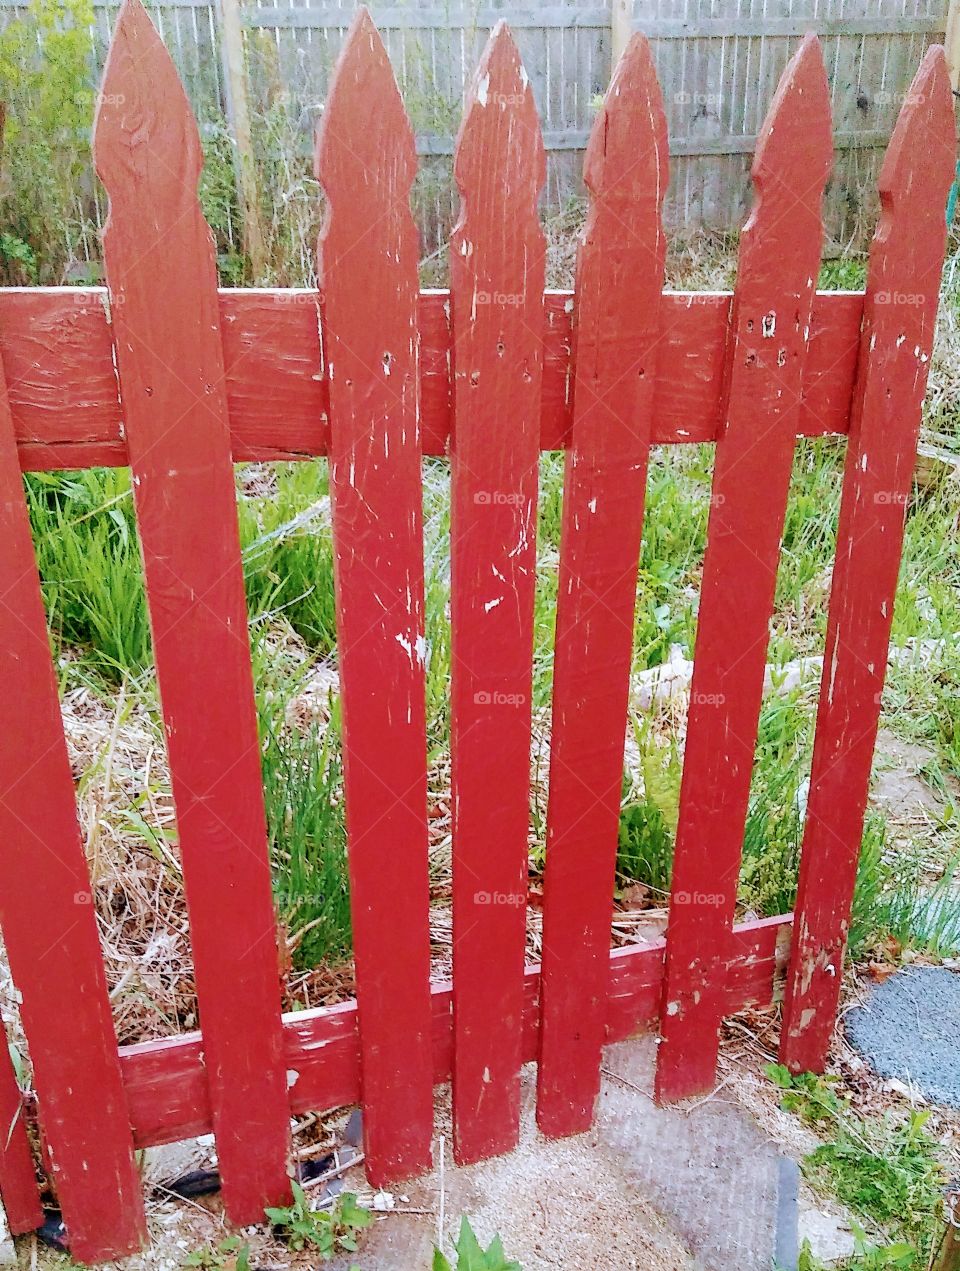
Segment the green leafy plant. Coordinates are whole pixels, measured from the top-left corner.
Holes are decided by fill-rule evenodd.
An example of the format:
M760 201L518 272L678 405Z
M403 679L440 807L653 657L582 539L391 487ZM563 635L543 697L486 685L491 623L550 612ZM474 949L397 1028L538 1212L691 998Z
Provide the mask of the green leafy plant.
M682 765L679 748L674 738L660 738L646 719L634 715L631 721L640 762L636 782L631 782L629 771L625 776L618 835L617 872L624 880L643 883L664 898L669 891L679 807L679 796Z
M227 1236L214 1247L196 1250L187 1255L183 1263L183 1268L194 1268L198 1271L250 1271L250 1247L237 1236Z
M433 1271L496 1271L522 1271L521 1263L507 1259L499 1235L495 1236L486 1250L482 1248L467 1218L463 1217L460 1232L454 1247L457 1262L451 1263L439 1248L435 1249L433 1261Z
M842 1263L843 1271L912 1271L916 1266L916 1248L903 1242L886 1245L878 1245L869 1240L862 1227L854 1223L852 1228L854 1237L855 1249L853 1256ZM825 1263L814 1255L808 1240L804 1240L798 1257L797 1271L836 1271L837 1263Z
M781 1065L768 1065L766 1074L783 1091L782 1106L800 1117L827 1139L803 1160L804 1174L815 1187L838 1198L867 1221L895 1237L892 1244L876 1246L858 1229L856 1257L851 1266L860 1271L920 1271L929 1248L939 1212L945 1172L938 1157L938 1144L924 1129L930 1113L913 1111L901 1122L889 1116L867 1120L851 1111L849 1101L835 1090L836 1080L805 1073L794 1075ZM816 1271L816 1262L808 1260L810 1271Z
M91 180L90 130L94 103L92 76L94 15L91 0L34 0L0 32L0 97L7 105L0 212L3 230L0 240L0 263L8 283L61 283L73 265L84 267L99 251L92 223L93 187Z
M313 1209L302 1187L293 1181L294 1202L290 1207L266 1208L266 1216L282 1239L296 1252L311 1248L319 1253L322 1261L330 1260L339 1252L357 1252L359 1234L373 1222L373 1215L357 1203L354 1193L345 1193L335 1199L329 1208Z

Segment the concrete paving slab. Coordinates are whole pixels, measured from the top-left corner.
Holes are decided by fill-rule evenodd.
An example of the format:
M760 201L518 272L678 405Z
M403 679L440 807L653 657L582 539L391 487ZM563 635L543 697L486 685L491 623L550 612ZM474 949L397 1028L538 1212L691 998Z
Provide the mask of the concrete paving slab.
M771 1271L778 1246L778 1222L781 1250L795 1246L796 1207L791 1183L786 1186L787 1216L780 1219L782 1157L747 1113L721 1090L711 1099L680 1108L656 1109L651 1098L655 1042L649 1036L608 1048L596 1123L589 1133L560 1141L545 1140L535 1127L535 1069L524 1070L521 1144L514 1154L459 1170L447 1157L444 1179L446 1248L465 1214L484 1245L499 1232L507 1255L518 1260L525 1271L749 1271ZM365 1271L420 1271L429 1267L435 1241L440 1188L437 1168L431 1175L400 1190L407 1199L401 1207L428 1211L420 1214L390 1214L364 1237L361 1255L330 1266L342 1271L355 1264ZM444 1111L440 1118L449 1145L449 1125Z

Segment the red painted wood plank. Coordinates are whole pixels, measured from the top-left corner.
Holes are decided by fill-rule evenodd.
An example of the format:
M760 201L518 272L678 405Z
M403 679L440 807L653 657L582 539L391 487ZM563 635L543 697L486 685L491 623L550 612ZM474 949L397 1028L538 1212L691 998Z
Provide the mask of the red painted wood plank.
M955 125L949 79L942 48L930 48L906 98L880 174L881 217L871 250L861 361L848 447L797 902L797 940L793 953L781 1038L781 1059L794 1071L823 1069L834 1025L883 685L906 513L932 345L946 235L943 208L955 165Z
M544 901L541 1050L538 1077L537 1121L547 1135L573 1134L590 1127L600 1083L601 1048L604 1040L610 937L639 556L653 406L665 246L660 210L668 181L667 125L649 44L636 34L623 54L594 125L585 159L584 178L591 195L590 210L578 251L572 431L566 465L555 647L552 733Z
M544 244L535 206L545 175L544 151L532 93L510 32L501 22L490 37L469 93L455 151L454 173L461 196L461 213L450 242L455 422L451 447L451 548L454 1051L453 1079L454 1153L461 1164L508 1150L518 1138L529 809L530 730L539 408L542 360Z
M198 1034L188 1034L121 1048L121 1063L138 1148L208 1133L212 1126ZM352 1105L360 1101L360 1068L356 1002L348 1002L284 1016L287 1067L294 1076L290 1090L291 1110L295 1115ZM779 991L791 926L790 914L734 927L726 976L725 1016L749 1008L769 1008ZM606 1041L613 1043L630 1037L657 1023L661 1000L665 940L611 951L606 1018ZM450 983L432 984L431 1036L434 1084L443 1084L451 1078L453 1047ZM522 1043L522 1062L535 1060L539 1045L539 966L525 968Z
M418 412L417 237L408 199L417 166L414 140L383 44L365 8L359 9L338 63L318 138L316 171L330 202L320 245L319 272L331 406L331 487L343 725L345 789L362 1062L365 1148L370 1179L386 1185L429 1166L432 1119L428 851L427 847L422 492Z
M13 1235L25 1234L42 1225L43 1219L31 1146L26 1132L22 1094L17 1081L4 1030L0 1027L0 1136L0 1196L6 1215L8 1228Z
M7 374L22 469L26 470L126 465L110 333L101 289L0 289L0 351ZM321 371L315 292L242 290L220 291L220 316L234 461L302 459L328 452L328 385ZM652 440L656 445L716 440L720 427L722 377L731 298L730 293L664 293L660 307L660 336ZM819 293L815 300L798 432L810 436L846 432L858 351L863 293ZM450 341L446 292L422 292L420 297L422 449L425 454L446 454L451 424ZM544 356L540 448L557 449L567 446L573 416L570 391L572 292L544 293Z
M732 324L725 426L717 447L697 632L672 885L666 976L656 1083L657 1099L666 1102L708 1090L714 1082L722 1008L718 969L726 955L733 920L780 545L797 431L802 377L821 246L821 197L832 163L829 93L819 45L811 34L785 70L762 131L752 172L758 198L742 236Z
M57 685L5 386L0 374L0 665L0 922L12 976L21 996L21 1019L28 1041L43 1128L51 1150L53 1178L75 1257L87 1262L121 1256L139 1249L147 1230L136 1169L87 867L77 817L74 787L60 711ZM13 1222L35 1226L26 1194L26 1171L33 1172L21 1121L4 1151L0 1181ZM12 1123L11 1106L18 1097L7 1055L0 1123L4 1137Z
M104 233L105 268L110 289L117 363L183 867L205 1058L225 1206L231 1221L248 1224L262 1219L264 1205L281 1203L288 1192L289 1117L280 1014L279 967L261 782L257 729L218 318L214 247L196 195L202 156L197 129L171 59L138 0L123 0L106 66L94 131L95 166L110 196L110 218Z

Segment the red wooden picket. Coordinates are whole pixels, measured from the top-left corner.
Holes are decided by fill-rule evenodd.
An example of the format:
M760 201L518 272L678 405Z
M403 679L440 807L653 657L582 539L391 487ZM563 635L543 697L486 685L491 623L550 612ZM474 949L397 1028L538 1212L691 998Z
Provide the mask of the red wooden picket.
M22 1093L19 1087L4 1032L0 1027L0 1196L6 1215L8 1227L13 1236L33 1231L43 1223L43 1212L40 1204L36 1174L31 1147L25 1125Z
M781 1060L793 1070L823 1070L834 1025L885 672L904 528L933 338L946 236L944 208L955 165L955 123L949 77L942 48L930 48L906 98L879 176L882 214L871 249L859 376L852 411L797 900L795 930L781 1038Z
M330 203L320 242L320 281L326 370L330 391L330 460L347 821L361 1046L365 1149L370 1180L383 1185L415 1173L430 1165L432 1107L428 857L427 853L422 496L418 402L417 237L408 199L417 164L414 141L385 49L366 9L359 10L337 65L318 140L316 170Z
M246 612L217 308L215 250L196 195L202 157L197 129L172 61L139 0L124 0L109 53L94 129L94 158L112 205L103 240L121 395L176 811L204 1048L225 1206L234 1223L253 1223L288 1194L289 1117L280 1015L279 972Z
M454 173L461 196L461 214L450 243L454 421L451 446L452 725L454 1048L453 1089L455 1156L462 1164L510 1149L518 1137L529 808L531 680L544 266L544 244L535 205L546 174L543 147L534 99L509 29L500 22L489 39L469 93L455 151Z
M546 1134L570 1134L589 1128L599 1087L610 964L610 930L634 626L634 610L651 425L665 245L660 215L668 178L666 119L649 45L637 34L624 52L592 131L583 172L592 201L577 258L573 425L566 467L555 648L553 721L547 831L542 968L542 1029L536 1116Z
M833 161L829 93L819 45L811 34L786 68L761 133L752 170L758 198L742 235L732 321L725 423L717 446L691 690L669 918L666 973L656 1079L656 1098L668 1102L710 1089L715 1079L721 1009L717 987L733 920L780 545L800 409L800 395L821 246L821 196Z
M65 740L28 515L3 376L0 371L0 656L0 921L13 980L21 996L20 1015L29 1043L34 1081L53 1167L53 1178L74 1256L86 1262L122 1256L139 1248L147 1232L135 1163L88 872L77 817L73 779ZM14 1190L3 1197L17 1209L18 1176L26 1187L22 1121L10 1141L0 1183L8 1186L9 1167ZM6 1136L14 1090L7 1089L2 1100L0 1133ZM27 1199L21 1196L23 1220L30 1218Z
M648 45L639 35L628 45L592 134L584 170L592 204L579 251L576 295L544 292L544 245L536 207L545 165L537 111L514 42L501 22L487 44L465 107L454 166L463 208L451 241L451 293L420 293L410 193L416 170L415 144L385 49L366 9L359 9L337 65L317 143L316 172L329 200L319 246L319 294L216 291L214 248L197 199L200 140L176 73L139 0L124 0L100 95L94 153L112 205L104 242L110 314L98 289L0 292L0 790L0 921L21 1005L52 1174L76 1257L94 1261L134 1251L146 1233L132 1149L215 1130L228 1216L246 1224L289 1195L289 1115L362 1102L368 1177L391 1185L429 1166L433 1085L453 1078L454 1154L462 1164L512 1148L519 1134L519 1065L539 1058L537 1121L552 1136L587 1129L598 1093L601 1047L660 1021L656 1095L664 1102L711 1088L723 1014L773 1002L792 918L732 925L783 522L796 435L850 431L781 1053L792 1070L823 1067L835 1016L945 242L943 207L955 160L952 98L942 50L930 50L907 98L881 174L882 216L872 250L867 296L814 297L821 234L820 201L832 158L827 84L816 39L808 37L784 74L761 135L753 170L758 200L742 236L736 296L662 294L667 130ZM20 469L95 464L131 464L192 933L201 1032L116 1050ZM283 1017L232 463L329 454L357 1001ZM609 934L638 564L650 443L717 442L667 939L611 952ZM454 982L430 983L421 456L450 444ZM537 465L540 449L567 449L557 625L542 967L525 965ZM10 1056L0 1054L0 1192L13 1231L35 1228L43 1214Z

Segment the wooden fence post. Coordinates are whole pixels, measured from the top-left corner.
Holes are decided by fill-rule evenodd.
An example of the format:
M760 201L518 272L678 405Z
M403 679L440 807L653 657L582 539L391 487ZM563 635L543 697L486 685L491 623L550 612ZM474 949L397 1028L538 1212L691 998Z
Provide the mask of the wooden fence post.
M221 58L227 119L232 131L235 144L234 161L240 207L243 220L243 248L251 261L255 284L263 281L267 264L260 217L259 193L252 142L243 28L239 0L217 0L221 40Z
M618 64L629 43L633 29L633 0L611 0L612 9L611 14L611 74L615 71Z
M944 46L951 87L954 93L960 92L960 0L950 0L946 23L946 30Z

